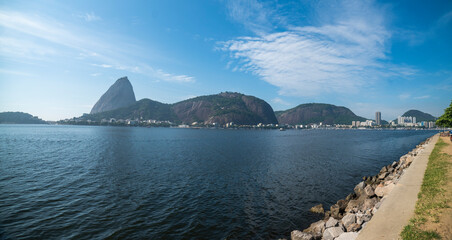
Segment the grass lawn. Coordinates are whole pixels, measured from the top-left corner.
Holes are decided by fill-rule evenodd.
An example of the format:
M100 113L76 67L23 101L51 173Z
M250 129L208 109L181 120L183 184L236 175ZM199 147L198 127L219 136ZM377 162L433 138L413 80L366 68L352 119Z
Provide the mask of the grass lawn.
M416 205L414 217L410 219L410 223L405 227L401 234L402 239L406 240L437 239L442 239L438 232L430 230L425 230L425 225L430 222L435 223L439 222L439 214L442 209L450 207L447 203L448 200L445 194L446 190L445 187L447 183L447 173L450 166L448 162L449 155L445 153L441 153L441 149L448 145L440 138L436 144L429 158L423 181Z

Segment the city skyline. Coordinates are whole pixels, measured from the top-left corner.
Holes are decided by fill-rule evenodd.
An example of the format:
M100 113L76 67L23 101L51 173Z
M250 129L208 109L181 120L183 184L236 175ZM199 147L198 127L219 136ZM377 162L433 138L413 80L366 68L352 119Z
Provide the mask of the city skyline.
M214 1L157 1L153 2L141 1L110 4L105 1L71 1L63 2L46 0L32 2L26 1L0 2L0 111L23 111L47 120L57 120L80 116L89 111L102 94L118 78L128 75L138 99L147 98L166 103L173 103L192 97L230 91L252 95L267 101L275 111L289 109L304 103L325 103L347 107L359 116L374 120L376 111L381 112L383 120L391 121L411 109L416 109L439 117L450 103L452 92L452 46L452 2L440 1L435 4L411 1L395 3L383 1L342 1L315 3L308 2Z

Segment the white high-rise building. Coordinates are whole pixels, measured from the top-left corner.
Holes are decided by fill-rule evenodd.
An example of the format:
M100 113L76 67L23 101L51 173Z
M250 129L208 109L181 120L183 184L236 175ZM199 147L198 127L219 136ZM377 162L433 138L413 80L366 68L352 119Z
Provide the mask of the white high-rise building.
M416 123L416 117L406 116L407 117L399 116L398 119L398 125L407 126L414 126Z

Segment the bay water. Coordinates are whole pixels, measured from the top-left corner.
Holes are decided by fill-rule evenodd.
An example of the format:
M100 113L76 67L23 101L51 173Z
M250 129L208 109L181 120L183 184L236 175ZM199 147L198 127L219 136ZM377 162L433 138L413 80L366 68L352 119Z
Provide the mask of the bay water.
M79 126L25 125L0 125L0 239L257 239L275 239L290 236L290 232L295 229L301 230L322 217L309 212L309 208L320 203L328 207L353 191L353 187L365 176L377 174L382 167L391 163L437 132L433 131L381 130L291 130L285 131L267 130L192 129Z

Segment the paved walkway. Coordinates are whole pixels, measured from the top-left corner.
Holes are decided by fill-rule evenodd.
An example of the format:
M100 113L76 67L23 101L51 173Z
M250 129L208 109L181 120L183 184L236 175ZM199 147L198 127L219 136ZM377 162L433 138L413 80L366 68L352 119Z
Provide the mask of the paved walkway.
M376 239L393 240L400 239L399 235L405 226L409 223L409 219L414 215L415 204L417 200L417 196L420 190L429 157L439 137L437 133L433 138L419 155L415 157L411 165L406 171L398 183L384 201L380 208L359 234L357 240L372 240Z

